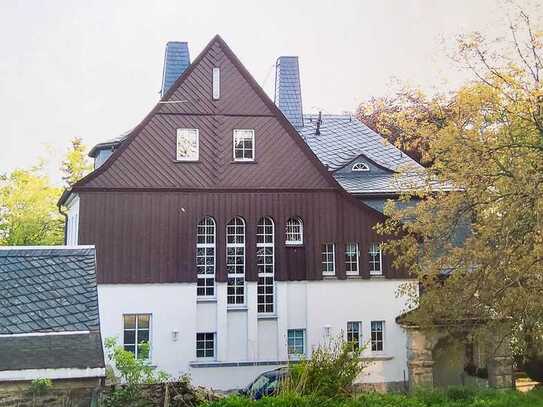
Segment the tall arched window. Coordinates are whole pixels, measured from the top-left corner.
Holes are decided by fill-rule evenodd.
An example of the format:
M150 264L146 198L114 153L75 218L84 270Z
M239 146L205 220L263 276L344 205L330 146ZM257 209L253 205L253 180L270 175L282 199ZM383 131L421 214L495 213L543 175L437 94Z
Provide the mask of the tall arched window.
M245 304L245 223L243 219L239 217L234 217L226 226L226 252L227 284L227 304L234 305L241 305Z
M285 243L288 245L296 245L303 244L303 221L298 217L294 217L296 218L291 218L287 220L286 227L286 239Z
M257 270L258 274L257 293L257 307L258 313L274 313L274 268L275 264L274 253L274 223L272 219L268 217L262 217L257 224Z
M215 295L215 280L216 258L216 228L214 219L210 217L206 217L197 224L196 262L197 274L197 296L204 296L209 297Z

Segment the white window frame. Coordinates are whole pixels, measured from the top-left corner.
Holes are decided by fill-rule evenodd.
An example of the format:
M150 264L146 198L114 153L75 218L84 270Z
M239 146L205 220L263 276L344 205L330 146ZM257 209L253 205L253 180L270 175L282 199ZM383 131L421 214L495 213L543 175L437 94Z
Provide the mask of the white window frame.
M152 314L148 313L127 313L122 315L122 323L123 327L122 332L123 344L123 348L125 351L127 346L134 346L134 350L133 354L137 360L139 357L139 345L140 341L138 339L140 331L148 331L148 336L149 352L147 360L151 360L152 343L151 339L152 327L151 328L152 321ZM139 316L147 316L149 319L148 328L139 328ZM135 317L135 323L134 328L127 329L125 326L125 317ZM125 343L125 331L134 331L134 343Z
M347 324L346 335L346 339L349 343L350 342L356 343L357 348L355 349L357 350L361 348L362 344L362 322L360 321L348 321ZM352 325L350 324L353 324L358 327L358 339L356 342L351 340L351 342L348 337L354 335L354 330L350 329Z
M345 265L346 275L351 276L357 276L360 274L359 259L360 258L359 245L357 242L349 242L345 244ZM356 258L355 262L351 261L348 254L352 254L348 247L352 247L354 245ZM353 270L353 265L357 267Z
M370 170L369 166L365 163L361 162L359 162L352 165L351 170L353 172L369 172Z
M323 243L321 246L321 271L324 276L334 276L336 271L335 264L335 243ZM331 271L328 269L331 264ZM331 245L331 253L329 249ZM331 254L331 259L329 258Z
M369 272L371 276L379 276L383 275L382 258L382 251L379 243L374 242L370 246L368 251L369 259ZM375 255L379 255L379 263L378 261L379 268L375 270L377 263L374 259Z
M370 322L370 348L372 352L374 352L381 353L385 351L385 321L383 320L375 320ZM374 323L380 323L381 325L381 330L374 330L373 327ZM374 333L379 333L377 332L381 332L381 340L375 339L374 338ZM375 349L374 351L374 344L381 342L381 349Z
M213 67L212 72L212 96L213 100L219 100L220 98L220 76L221 72L220 71L220 67Z
M193 128L177 128L176 149L176 160L180 162L194 162L199 161L199 129ZM183 132L189 132L190 135L194 135L196 139L196 150L195 157L180 157L179 153L179 149L180 137L184 137Z
M196 359L201 360L216 360L217 350L217 337L216 332L198 332L197 331L195 341L196 339L195 346L195 353ZM204 335L212 335L213 347L213 356L198 356L198 342L204 342L204 343L209 342L209 341L205 339L202 341L198 341L198 336L199 334ZM200 349L204 351L205 354L205 352L208 348L205 347Z
M240 217L234 217L226 224L226 256L227 278L227 307L234 307L245 306L246 302L246 287L245 283L246 263L246 224L244 219ZM238 258L242 259L241 268L242 266L242 272L238 272L237 269L240 265L237 263L229 263L229 257L233 257L228 253L229 249L232 249L236 252L233 256L236 262ZM243 235L237 234L238 221L240 221L243 227ZM238 296L237 291L241 288L243 295L243 302L237 302ZM236 241L236 236L243 236L242 243ZM227 268L231 265L234 269L234 272L230 272ZM228 241L230 236L233 236L235 241L231 242ZM235 291L233 295L228 292L231 288ZM229 228L234 228L234 234L231 234ZM228 302L232 296L234 298L234 302ZM240 250L242 250L241 256L236 253ZM238 283L242 280L242 284Z
M275 311L275 283L274 279L275 267L275 225L271 217L262 217L257 224L257 244L256 242L257 251L256 255L257 259L257 269L258 273L257 290L257 312L260 314L273 314ZM271 304L268 300L270 289L272 298ZM265 262L271 256L271 264ZM267 233L267 229L271 226L271 233ZM271 255L265 252L271 251ZM265 309L261 311L261 306ZM262 289L263 293L259 293ZM271 272L269 270L271 266Z
M232 145L233 161L240 162L250 162L255 161L256 148L255 147L255 133L254 129L234 129L233 132ZM252 148L252 158L246 158L244 157L240 158L236 158L236 142L238 137L246 137L249 136L251 140ZM248 151L243 146L242 151Z
M306 340L306 329L301 329L297 328L295 329L288 329L287 332L287 348L288 358L292 360L293 359L295 360L305 356L307 351ZM295 353L291 353L291 349L289 345L289 333L291 333L292 332L301 332L302 334L302 353L297 352ZM298 338L294 338L295 341Z
M214 219L210 216L206 216L197 224L196 239L196 260L197 282L197 297L202 298L211 298L215 297L216 255L216 224ZM212 268L213 269L212 273L208 273L207 266L208 268L207 259L208 258L207 251L211 249L213 250L212 259L213 259ZM200 266L199 261L200 257L204 259L204 264ZM204 295L198 293L199 288L203 288L204 292ZM200 237L203 237L205 242L203 243L198 242ZM209 287L214 292L211 294L207 294ZM212 234L208 234L208 228L212 227ZM199 254L199 250L203 250L205 254L203 256ZM200 233L200 228L204 228L204 234ZM208 280L212 280L212 285L208 285ZM201 281L203 281L203 285L199 285ZM212 242L208 242L208 240L212 240Z
M304 227L302 219L299 217L292 217L287 220L285 227L285 245L303 245L304 237ZM288 238L291 236L297 233L296 232L292 232L289 228L295 227L299 226L299 232L296 234L299 234L300 238L299 240L292 240Z

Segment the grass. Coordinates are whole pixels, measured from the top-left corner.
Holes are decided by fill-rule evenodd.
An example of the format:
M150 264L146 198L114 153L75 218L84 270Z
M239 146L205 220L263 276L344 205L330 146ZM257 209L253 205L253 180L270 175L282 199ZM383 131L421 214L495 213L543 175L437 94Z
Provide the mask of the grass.
M276 397L266 398L256 401L237 396L231 396L223 400L208 404L207 407L543 407L543 391L533 391L526 393L522 393L514 391L506 391L480 390L469 388L451 388L446 391L420 391L410 394L395 394L365 393L347 398L321 398L313 396L304 396L294 393L284 393Z

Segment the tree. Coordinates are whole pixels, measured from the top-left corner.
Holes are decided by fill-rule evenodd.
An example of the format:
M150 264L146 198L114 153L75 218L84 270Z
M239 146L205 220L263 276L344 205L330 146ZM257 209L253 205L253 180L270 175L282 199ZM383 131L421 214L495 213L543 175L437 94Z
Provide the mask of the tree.
M447 104L447 119L443 126L436 126L434 136L428 138L428 154L433 166L423 171L428 183L413 194L421 199L420 204L401 209L390 203L385 211L389 217L379 228L380 232L397 237L382 246L395 257L395 266L407 268L424 286L424 294L419 297L412 286L405 286L403 290L419 310L410 316L420 324L432 324L439 320L466 323L482 322L477 330L482 334L494 331L507 320L513 325L515 344L530 358L540 357L543 352L543 233L543 89L541 78L543 71L543 32L535 29L527 14L521 11L519 17L510 27L510 40L503 39L489 44L479 33L459 38L457 60L473 73L474 81L455 92ZM461 240L457 240L458 226L468 220L471 229ZM448 190L441 192L435 190L436 182ZM414 130L419 122L416 115L410 125ZM402 115L409 122L409 113Z
M71 147L68 151L64 160L63 160L61 169L64 175L63 179L68 187L72 186L76 182L87 174L92 170L92 166L87 157L86 148L81 139L76 137L71 140Z
M0 245L50 245L63 244L63 218L58 211L56 203L61 192L60 188L52 186L48 177L42 173L44 168L40 165L29 170L17 169L8 175L0 176Z
M358 107L356 115L359 120L384 137L391 143L407 153L413 159L426 166L431 165L431 158L429 154L429 146L431 141L439 131L445 127L451 114L451 102L449 98L442 95L437 95L431 98L427 96L420 90L404 87L390 97L377 97L363 103Z

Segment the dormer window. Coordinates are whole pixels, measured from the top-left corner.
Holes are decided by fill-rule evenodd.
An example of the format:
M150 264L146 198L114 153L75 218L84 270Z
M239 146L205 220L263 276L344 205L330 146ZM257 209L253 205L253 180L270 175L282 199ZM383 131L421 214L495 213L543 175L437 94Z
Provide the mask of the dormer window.
M255 153L255 135L254 130L250 129L235 129L233 132L233 157L234 161L254 161Z
M358 162L360 163L355 163L352 167L352 172L365 172L370 171L370 170L367 164L362 162Z
M199 161L199 133L198 129L181 128L177 130L177 152L176 156L178 161Z

